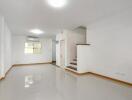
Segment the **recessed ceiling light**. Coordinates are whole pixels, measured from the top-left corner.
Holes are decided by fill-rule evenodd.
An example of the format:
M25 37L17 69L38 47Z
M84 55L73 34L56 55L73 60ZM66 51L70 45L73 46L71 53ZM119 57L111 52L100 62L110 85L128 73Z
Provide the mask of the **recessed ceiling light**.
M31 33L38 34L43 34L44 32L42 30L38 29L34 29L30 30Z
M47 0L48 4L53 7L58 8L65 6L67 2L67 0Z

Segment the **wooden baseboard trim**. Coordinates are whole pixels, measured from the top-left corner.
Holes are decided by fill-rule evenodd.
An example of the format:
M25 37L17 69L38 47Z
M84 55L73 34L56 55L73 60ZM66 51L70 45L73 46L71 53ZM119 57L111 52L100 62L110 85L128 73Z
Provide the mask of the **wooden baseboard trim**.
M14 64L13 67L18 67L27 66L34 65L47 64L52 64L52 62L46 62L44 63L36 63L24 64Z
M0 81L1 80L5 79L5 77L0 77Z
M0 80L4 79L4 77L0 76Z
M96 73L92 72L88 72L91 74L105 79L111 80L117 82L121 84L123 84L127 85L132 86L132 83L124 81L117 79L107 76Z
M89 74L89 72L81 73L78 72L74 70L69 68L66 68L64 69L75 74L80 75L85 75Z
M73 73L77 75L86 75L91 74L96 76L102 78L113 81L117 83L124 84L128 86L132 86L132 83L131 83L117 79L109 77L109 76L102 75L94 72L91 72L79 73L78 72L68 68L65 68L65 70L66 70Z
M48 62L46 63L39 63L27 64L16 64L12 65L10 69L6 72L4 77L1 77L0 75L0 80L5 79L5 78L10 71L13 67L17 67L24 66L33 65L46 64L52 64L52 62Z
M10 71L13 67L12 65L11 68L6 72L4 77L0 77L0 80L5 79L5 78Z
M81 73L78 73L78 72L74 70L69 68L65 68L65 70L66 70L73 73L77 75L81 75Z

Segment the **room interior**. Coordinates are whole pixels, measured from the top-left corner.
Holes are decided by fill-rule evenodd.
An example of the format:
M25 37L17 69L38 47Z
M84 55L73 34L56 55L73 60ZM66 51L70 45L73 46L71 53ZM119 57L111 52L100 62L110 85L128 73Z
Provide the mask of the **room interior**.
M120 100L132 100L132 65L131 61L132 57L132 37L132 18L132 1L128 0L0 0L0 100L23 100L23 98L26 100L42 100L45 98L48 100L89 100L87 99L96 100L109 100L113 99ZM20 93L15 91L18 89Z

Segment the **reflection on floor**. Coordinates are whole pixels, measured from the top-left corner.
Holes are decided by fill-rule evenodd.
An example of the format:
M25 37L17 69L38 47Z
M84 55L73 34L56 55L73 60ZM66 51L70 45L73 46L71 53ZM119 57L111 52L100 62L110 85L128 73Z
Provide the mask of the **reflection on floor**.
M132 100L132 89L131 87L119 84L91 75L79 76L77 76L69 72L68 72L49 64L44 64L46 65L36 65L20 67L16 67L11 70L7 76L5 80L0 81L0 100Z

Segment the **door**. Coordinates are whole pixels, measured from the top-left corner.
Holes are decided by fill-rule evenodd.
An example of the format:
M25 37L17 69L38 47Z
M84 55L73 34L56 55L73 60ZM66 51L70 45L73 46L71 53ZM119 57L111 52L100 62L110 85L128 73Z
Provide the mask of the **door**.
M66 41L62 40L60 42L60 63L62 67L65 67L65 42Z

